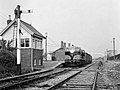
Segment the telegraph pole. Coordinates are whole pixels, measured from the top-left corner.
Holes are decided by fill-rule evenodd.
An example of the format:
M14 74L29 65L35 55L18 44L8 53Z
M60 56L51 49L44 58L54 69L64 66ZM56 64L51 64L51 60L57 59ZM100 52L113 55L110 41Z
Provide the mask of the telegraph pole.
M108 49L106 49L106 62L108 58Z
M47 33L45 33L46 37L45 46L45 59L47 62Z
M20 5L17 5L17 6L14 11L16 22L17 20L17 65L18 73L21 74L21 53L20 49L21 45L21 34L20 25L20 21L21 13L22 13L26 12L24 13L30 13L31 11L30 10L24 11L20 10Z
M115 59L115 38L113 38L113 51L114 61Z

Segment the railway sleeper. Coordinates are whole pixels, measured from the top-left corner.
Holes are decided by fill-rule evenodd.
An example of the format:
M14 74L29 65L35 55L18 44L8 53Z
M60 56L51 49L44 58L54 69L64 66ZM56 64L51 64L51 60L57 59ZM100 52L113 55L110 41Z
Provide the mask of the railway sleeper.
M97 88L100 88L107 89L111 86L109 85L104 85L106 84L102 85L97 85Z
M91 90L91 88L57 88L59 89L54 89L57 90Z
M90 84L83 84L71 83L66 83L68 84L63 84L62 88L63 87L76 88L91 88L93 86Z

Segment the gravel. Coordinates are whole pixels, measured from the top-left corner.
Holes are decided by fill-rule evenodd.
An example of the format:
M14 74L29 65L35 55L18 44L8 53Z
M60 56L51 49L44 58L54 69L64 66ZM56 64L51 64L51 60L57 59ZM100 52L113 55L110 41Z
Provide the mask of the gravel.
M78 83L82 85L92 85L94 78L95 72L94 72L85 71L81 73L74 77L75 78L69 79L71 80L67 82L69 83Z
M105 83L109 85L116 85L120 84L120 62L110 61L106 62L104 62L102 71L101 72L102 75L101 80L104 80ZM81 81L81 85L82 83L85 84L90 84L92 81L94 77L94 72L88 72L90 71L89 70L93 70L97 67L95 64L94 66L89 68L90 69L87 69L88 71L85 71L81 73L82 74L75 77L71 80L70 81L77 83L75 80L79 77L79 84ZM59 82L65 78L71 75L72 75L73 72L71 72L71 73L59 76L51 80L41 83L36 84L36 87L33 87L33 90L37 90L39 86L39 90L43 90L50 86L55 85L57 81L58 82ZM28 88L24 89L26 90L32 90L31 86L30 89ZM118 90L120 90L119 88Z
M109 83L112 83L112 84L116 85L116 84L119 84L120 83L120 62L110 61L108 63L105 63L105 67L104 67L104 70L106 70L107 72L104 72L104 74L106 74L106 75L104 75L105 77L109 78L109 80L108 79ZM110 81L109 80L110 80Z
M52 86L63 80L68 77L74 74L75 73L80 72L78 71L70 71L72 72L61 75L49 80L42 83L39 83L34 86L36 86L33 90L38 90L36 89L45 90L47 89L47 88ZM28 88L23 89L25 90L31 90L33 89L30 88L32 87Z

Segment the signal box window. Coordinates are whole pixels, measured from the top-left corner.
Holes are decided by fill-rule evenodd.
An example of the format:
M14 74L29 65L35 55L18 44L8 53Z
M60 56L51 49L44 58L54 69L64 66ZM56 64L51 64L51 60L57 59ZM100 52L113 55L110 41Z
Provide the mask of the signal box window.
M39 65L41 65L41 59L39 59Z
M29 38L26 38L25 41L25 46L28 47L29 47Z
M37 39L33 39L32 42L32 47L36 49L42 49L42 40L41 39L39 40Z
M34 66L36 66L37 62L36 58L35 60L34 58Z
M24 38L26 39L21 39L21 47L29 47L29 38Z
M24 39L21 39L21 47L25 47L24 46L25 42L24 44Z

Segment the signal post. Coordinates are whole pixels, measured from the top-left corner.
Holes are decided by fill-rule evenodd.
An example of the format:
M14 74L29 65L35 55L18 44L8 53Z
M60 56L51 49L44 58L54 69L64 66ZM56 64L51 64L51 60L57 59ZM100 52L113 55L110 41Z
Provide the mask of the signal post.
M20 5L17 5L17 6L14 11L16 22L17 20L17 68L18 74L21 74L21 49L20 51L21 45L21 36L20 23L20 19L21 13L31 13L31 10L28 10L24 11L20 10Z

